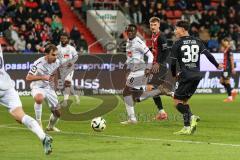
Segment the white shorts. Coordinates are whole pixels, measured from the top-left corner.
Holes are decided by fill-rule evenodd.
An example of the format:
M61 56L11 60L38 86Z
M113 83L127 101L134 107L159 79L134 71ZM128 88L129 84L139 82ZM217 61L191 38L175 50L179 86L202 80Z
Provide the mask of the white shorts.
M74 71L70 72L65 78L65 81L70 81L71 83L73 78L74 72Z
M0 103L8 108L9 112L11 112L18 107L22 107L22 104L19 96L17 92L14 88L11 88L5 91L0 91Z
M50 108L57 108L58 106L58 98L55 91L53 89L43 88L33 88L31 92L31 94L34 98L37 94L42 94L45 99L47 102Z
M138 70L140 71L130 72L130 73L127 78L126 85L132 88L138 89L142 88L145 89L147 82L147 77L145 75L144 70Z

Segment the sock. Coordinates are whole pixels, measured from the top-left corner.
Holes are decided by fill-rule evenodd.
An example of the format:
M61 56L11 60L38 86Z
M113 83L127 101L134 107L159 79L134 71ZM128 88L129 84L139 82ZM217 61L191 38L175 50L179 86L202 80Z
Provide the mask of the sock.
M192 114L193 115L191 111L191 109L189 105L189 104L184 105L188 108L188 112L191 119Z
M227 91L229 97L230 95L231 97L231 93L232 89L230 85L231 84L225 84L225 87Z
M49 120L48 128L53 128L57 123L59 118L54 116L55 115L51 114Z
M64 101L67 101L69 98L70 91L70 87L65 87L64 92Z
M184 126L190 126L190 122L192 114L190 109L189 105L183 105L182 103L178 103L176 107L179 112L182 113L184 121Z
M39 104L35 103L34 106L35 113L35 117L37 121L41 121L42 113L42 104Z
M158 97L153 97L154 102L156 106L157 106L159 111L164 109L163 108L162 102L160 96L156 96Z
M46 135L43 131L41 127L39 125L36 120L35 120L31 117L27 115L24 115L22 119L22 123L30 130L38 136L40 140L43 140L44 139Z
M79 96L78 95L75 91L74 86L71 86L70 89L71 93L74 95L77 102L80 102Z
M134 108L134 103L132 97L133 96L125 96L124 99L125 104L128 116L130 120L136 121L136 118Z

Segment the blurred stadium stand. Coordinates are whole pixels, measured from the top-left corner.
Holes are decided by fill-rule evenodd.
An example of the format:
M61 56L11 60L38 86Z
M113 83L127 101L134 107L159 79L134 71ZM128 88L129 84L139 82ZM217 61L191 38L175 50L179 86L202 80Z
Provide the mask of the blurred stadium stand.
M110 46L104 45L108 40L98 37L111 37L112 45L121 44L126 36L122 29L129 23L134 23L138 24L138 32L139 36L145 39L147 44L150 45L150 41L151 33L148 26L149 17L156 16L161 19L161 31L165 34L168 39L170 47L175 39L173 32L176 21L180 19L187 19L192 23L190 33L193 36L198 37L204 41L211 52L217 52L221 51L220 42L225 36L231 38L232 48L235 52L240 52L240 18L240 0L0 0L0 41L5 51L20 51L24 53L29 53L29 50L33 52L39 52L41 48L47 41L51 41L56 44L59 42L59 36L63 29L70 33L72 30L72 41L81 52L87 53L87 49L91 53L113 53L108 51ZM111 28L108 21L102 18L101 25L98 20L102 13L98 11L118 11L116 20L117 26L120 26L117 31ZM87 13L95 14L95 21L87 19ZM88 26L94 23L99 25ZM79 40L74 34L79 35ZM116 51L121 51L118 46ZM106 12L104 16L109 16Z

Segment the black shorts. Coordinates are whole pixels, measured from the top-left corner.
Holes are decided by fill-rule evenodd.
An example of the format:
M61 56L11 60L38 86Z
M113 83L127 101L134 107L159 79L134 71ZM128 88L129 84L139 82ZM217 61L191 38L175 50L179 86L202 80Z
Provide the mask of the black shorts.
M151 73L149 76L148 80L148 84L150 84L154 86L154 87L158 87L159 85L164 83L165 81L165 79L167 75L167 71L168 71L166 67L167 66L161 66L160 70L159 72L155 74Z
M187 100L194 94L201 79L197 78L199 79L184 80L183 82L181 79L177 82L176 83L176 89L174 93L174 99L185 100Z

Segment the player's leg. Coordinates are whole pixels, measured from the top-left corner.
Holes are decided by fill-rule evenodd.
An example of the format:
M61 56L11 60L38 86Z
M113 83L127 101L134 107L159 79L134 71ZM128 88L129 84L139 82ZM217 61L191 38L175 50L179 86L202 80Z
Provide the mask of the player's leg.
M224 77L224 75L223 75L220 80L220 82L224 87L227 92L228 96L228 98L224 99L224 102L232 102L236 96L237 94L237 92L231 88L230 81L230 77Z
M200 80L191 80L193 81L180 82L182 81L178 82L177 81L176 88L174 95L174 103L177 110L182 114L184 122L184 126L183 129L178 132L173 133L175 134L183 134L188 135L194 133L194 132L196 129L197 122L200 120L199 117L192 114L188 101L192 95L193 95L197 88L198 84Z
M41 119L42 115L42 104L43 102L45 97L45 93L44 93L43 89L39 88L40 89L33 89L32 92L31 92L35 102L34 104L35 118L41 127L42 127L42 123Z
M168 118L167 114L163 108L163 106L162 101L160 96L155 96L157 97L153 97L154 102L158 109L158 113L155 118L157 120L166 120Z
M133 124L137 123L137 120L135 115L134 106L134 101L132 95L132 88L127 86L126 85L123 91L123 97L127 113L128 117L128 120L120 123L124 124Z
M63 93L64 97L64 101L66 101L70 98L69 97L71 90L70 89L71 85L71 81L65 80L64 83L64 92Z
M60 131L57 127L56 129L56 125L59 119L61 114L60 110L60 106L58 102L57 96L54 90L49 89L47 90L46 91L46 99L48 102L48 104L50 108L52 113L51 114L49 120L47 128L46 126L46 131L53 131L60 132Z
M74 87L74 85L71 85L70 88L70 94L71 92L74 96L77 104L80 104L80 100L79 96L75 90ZM69 81L72 81L74 73L74 71L73 71L65 78Z
M52 151L51 145L52 141L52 139L50 136L46 135L42 129L39 125L37 121L28 115L25 114L22 108L22 104L18 95L14 88L13 88L6 91L4 91L4 93L0 100L0 102L8 108L10 113L18 122L23 124L30 130L38 136L39 138L43 143L44 149L46 154L50 154Z
M168 118L167 114L163 108L163 106L162 101L160 96L157 96L153 97L153 100L158 109L158 113L155 117L156 120L166 120ZM155 84L153 85L155 86L157 85L158 86L163 84L167 73L167 68L165 66L161 66L160 69L159 73L155 74L153 74L152 81L151 83Z

